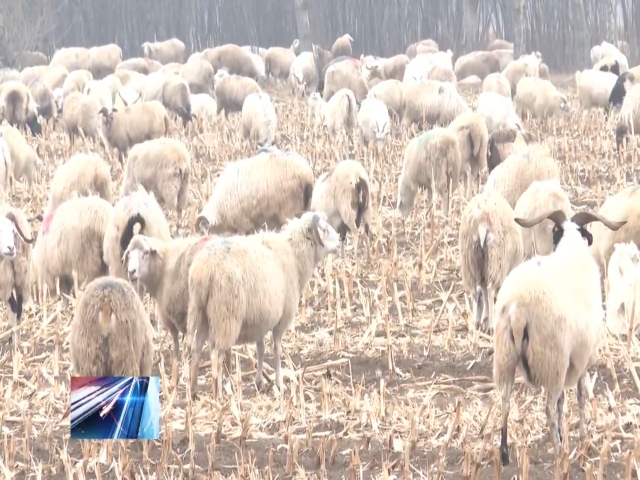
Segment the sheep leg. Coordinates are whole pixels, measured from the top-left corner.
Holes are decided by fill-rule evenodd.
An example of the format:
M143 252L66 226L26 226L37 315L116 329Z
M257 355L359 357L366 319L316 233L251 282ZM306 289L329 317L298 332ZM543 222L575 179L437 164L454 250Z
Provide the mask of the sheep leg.
M68 297L70 297L74 285L73 278L69 276L60 276L59 279L59 284L60 294L63 300L63 304L65 308L69 306L69 302Z
M208 324L200 324L199 327L204 327L203 330L199 328L194 335L192 339L191 352L190 376L191 394L191 398L194 399L197 397L197 388L199 364L200 359L205 342L208 336ZM212 350L212 365L213 383L215 386L218 376L217 361L213 364L214 358L218 353Z
M264 338L260 338L260 339L256 341L257 355L258 358L257 361L256 375L255 382L257 390L261 392L264 388L264 384L263 369L264 363L265 347Z
M281 321L274 329L272 332L272 336L274 347L274 355L275 365L274 367L276 384L280 392L283 392L283 384L281 374L281 366L282 344L282 338L286 330L286 327L292 323L292 321L287 322Z
M563 421L562 421L564 410L565 398L565 394L563 390L558 398L557 403L557 411L558 433L559 443L562 444L563 440Z
M10 307L10 320L12 328L16 328L19 323L21 318L23 302L23 296L17 293L15 295L12 293L9 298L8 302ZM16 337L15 340L17 340L18 334L17 330L14 330L11 337L9 337L9 344L14 343L14 337Z
M558 426L558 415L557 406L561 392L548 391L547 395L546 408L547 423L549 430L553 447L556 457L559 457L561 445L560 436L560 432Z
M370 253L371 248L370 233L370 228L368 223L365 223L364 230L365 228L365 233L364 240L367 252L367 259L370 264L371 261L371 251Z
M487 315L487 329L489 332L493 331L494 323L494 306L496 293L494 288L487 286L486 291L486 295L484 301L485 308L485 312Z
M475 291L474 300L474 306L473 304L474 312L475 324L476 328L480 328L482 324L483 317L482 316L484 312L484 303L483 299L485 298L483 292L484 288L477 286Z
M508 423L510 403L510 399L513 387L517 362L517 357L507 355L503 365L499 365L497 369L494 366L494 376L497 386L501 392L501 399L502 421L501 432L500 449L502 465L507 466L510 462L509 456L508 435ZM505 370L501 371L503 367Z
M161 322L164 324L171 334L173 343L173 348L174 358L177 364L180 360L179 337L179 332L175 325L174 325L169 322Z
M584 375L579 378L577 383L576 392L579 410L579 429L580 439L583 440L587 437L584 409L585 411L585 392Z

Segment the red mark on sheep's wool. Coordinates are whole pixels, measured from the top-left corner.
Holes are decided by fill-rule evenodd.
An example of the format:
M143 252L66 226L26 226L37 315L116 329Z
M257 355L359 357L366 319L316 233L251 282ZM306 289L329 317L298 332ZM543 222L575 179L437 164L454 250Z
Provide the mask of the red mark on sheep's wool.
M208 242L214 238L214 237L210 235L202 237L197 243L196 246L198 250L202 249Z
M44 235L45 234L49 231L50 226L54 217L54 212L48 212L44 217L41 226L41 231Z

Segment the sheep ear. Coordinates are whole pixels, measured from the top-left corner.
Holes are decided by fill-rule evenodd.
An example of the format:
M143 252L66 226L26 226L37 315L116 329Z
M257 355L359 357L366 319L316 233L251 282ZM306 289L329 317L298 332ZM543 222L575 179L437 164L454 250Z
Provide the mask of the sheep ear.
M201 215L197 218L196 223L196 230L197 230L202 234L208 234L209 229L210 227L210 223L208 219L203 215Z

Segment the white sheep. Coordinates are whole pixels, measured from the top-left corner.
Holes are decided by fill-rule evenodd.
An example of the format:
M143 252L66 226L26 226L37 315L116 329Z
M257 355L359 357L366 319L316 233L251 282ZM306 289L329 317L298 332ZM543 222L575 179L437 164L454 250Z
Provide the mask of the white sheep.
M354 237L354 256L357 257L359 235L358 230L363 224L368 259L370 259L370 238L371 210L370 182L367 173L362 164L357 161L348 159L340 162L330 171L325 173L318 178L313 190L310 209L314 211L321 211L326 213L330 225L340 234L343 256L347 231L351 232Z
M374 86L369 91L368 98L374 98L383 102L387 107L389 111L389 115L394 118L401 119L403 115L402 102L404 86L402 82L396 79L391 79L389 80L385 80Z
M499 72L495 72L488 75L482 82L482 92L494 92L511 99L512 97L511 87L509 81L503 73Z
M509 464L508 433L507 429L511 394L517 367L521 368L528 383L536 388L544 388L547 395L546 404L547 423L556 457L560 455L562 439L562 421L565 389L577 386L580 438L586 438L584 407L586 402L584 377L588 368L596 362L604 323L599 269L588 248L592 238L583 226L595 221L600 221L613 231L619 229L625 222L613 222L593 212L579 212L569 219L560 211L547 212L533 219L514 219L521 227L530 228L547 218L554 222L554 253L544 257L535 257L514 268L505 280L498 294L495 309L497 313L494 338L493 379L502 400L502 420L500 450L503 465Z
M349 133L357 127L357 115L358 109L356 99L353 92L347 88L343 88L335 93L329 100L325 109L325 123L330 134L334 137L342 132Z
M29 185L34 183L36 170L42 170L43 164L37 153L28 143L18 129L9 125L2 125L0 128L0 137L6 141L10 153L12 169L10 173L14 180L26 179Z
M480 173L486 165L487 161L487 152L489 137L486 125L483 118L480 114L473 112L469 112L458 116L447 128L456 134L459 141L461 156L461 171L466 178L466 194L467 199L471 193L472 187L472 181L475 181L479 191L480 185Z
M520 118L517 114L513 103L510 97L503 96L495 92L491 91L481 93L478 98L478 102L476 111L484 118L488 131L489 135L498 130L505 129L513 129L522 130L523 126Z
M202 93L198 94L191 94L191 113L197 120L209 126L215 124L217 117L217 104L216 100L206 93Z
M211 349L213 384L218 395L222 394L222 381L217 352L228 352L234 345L256 341L258 360L255 382L258 389L263 390L264 335L271 330L274 346L276 386L282 391L281 356L283 335L293 324L302 292L320 261L328 254L337 251L340 246L339 234L331 226L323 213L307 212L299 218L291 219L281 232L266 231L247 237L235 237L211 242L195 256L189 272L189 298L187 335L191 345L190 383L192 398L197 395L198 366L204 344L207 340Z
M583 109L600 108L606 108L609 103L609 98L612 91L617 82L618 76L610 72L604 72L597 70L588 69L583 71L576 71L575 76L578 92L578 98Z
M327 114L328 103L324 101L320 93L314 92L309 95L307 102L309 107L308 112L308 123L316 127L319 126L325 125Z
M640 326L640 252L636 244L632 242L615 244L613 252L610 258L607 270L608 282L608 288L606 304L607 327L615 334L628 334L633 322L633 331L636 332Z
M568 113L570 110L570 104L565 95L557 90L555 86L549 81L534 77L525 77L519 81L515 95L513 99L516 111L525 112L535 118L546 118L552 116L557 113Z
M260 229L265 223L270 230L280 228L289 219L309 209L314 185L314 176L312 168L305 159L294 153L285 153L277 151L268 151L251 158L229 162L218 178L210 198L200 213L196 221L196 229L202 234L221 234L225 233L248 234Z
M242 133L244 138L248 138L260 146L270 145L274 142L276 134L278 121L275 109L268 94L264 92L249 94L245 99L243 104L241 116L242 122Z
M471 111L467 104L454 85L448 82L441 82L433 80L427 80L418 82L413 82L404 86L403 97L403 124L408 125L418 124L423 121L431 125L447 125L460 115Z
M510 271L522 261L523 246L519 228L513 220L515 212L499 193L492 192L481 192L470 200L463 210L460 225L458 242L461 259L460 273L465 290L474 297L473 309L476 328L488 329L493 326L495 296Z
M319 80L319 73L316 68L313 52L302 52L292 62L289 74L289 82L295 94L299 96L305 96L317 91Z
M362 103L358 112L357 116L362 142L368 145L374 141L379 149L384 148L391 130L391 119L390 119L387 106L381 101L374 98L366 98Z

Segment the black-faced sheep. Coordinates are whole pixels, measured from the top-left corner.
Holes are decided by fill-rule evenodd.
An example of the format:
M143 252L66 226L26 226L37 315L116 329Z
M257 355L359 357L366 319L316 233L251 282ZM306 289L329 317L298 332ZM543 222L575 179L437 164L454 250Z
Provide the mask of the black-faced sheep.
M143 53L145 58L154 60L162 64L168 64L173 62L182 63L186 60L186 47L183 42L176 38L172 38L167 40L158 42L146 42L142 44Z

